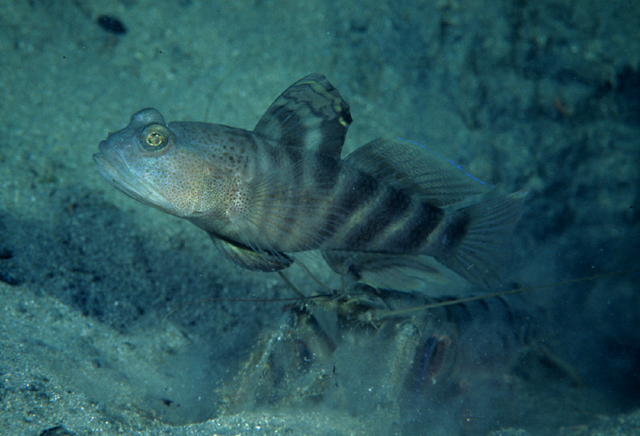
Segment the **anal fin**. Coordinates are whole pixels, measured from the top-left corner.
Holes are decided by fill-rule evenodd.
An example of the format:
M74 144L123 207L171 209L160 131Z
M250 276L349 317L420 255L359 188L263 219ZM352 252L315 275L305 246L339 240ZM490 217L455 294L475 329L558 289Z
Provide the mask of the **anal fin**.
M375 288L399 291L423 291L430 284L444 284L449 280L442 274L436 262L430 257L419 255L406 255L375 253L368 253L344 251L323 251L322 255L329 266L337 273Z

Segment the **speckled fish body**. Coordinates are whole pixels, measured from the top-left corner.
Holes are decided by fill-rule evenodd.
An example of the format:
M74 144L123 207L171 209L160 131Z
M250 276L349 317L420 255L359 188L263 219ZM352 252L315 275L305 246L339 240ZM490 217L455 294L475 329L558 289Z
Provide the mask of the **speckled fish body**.
M378 139L358 149L343 160L340 155L351 117L348 105L322 75L313 74L295 83L272 104L253 131L199 122L166 122L156 109L144 109L133 115L127 128L109 135L94 158L100 172L113 186L141 202L190 221L207 232L224 254L243 267L256 270L273 271L285 268L293 262L290 253L319 249L332 269L372 284L400 288L419 288L415 280L403 280L404 271L434 272L424 258L428 255L474 283L488 284L500 260L498 256L519 216L524 196L518 193L458 208L469 197L487 192L486 187L447 161L417 144L406 141Z

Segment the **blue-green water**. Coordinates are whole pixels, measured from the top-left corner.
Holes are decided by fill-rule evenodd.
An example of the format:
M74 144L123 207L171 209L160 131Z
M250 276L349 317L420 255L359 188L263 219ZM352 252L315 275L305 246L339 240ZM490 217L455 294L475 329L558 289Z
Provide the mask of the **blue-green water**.
M563 425L581 434L615 428L626 435L639 431L636 410L640 401L640 304L636 273L534 291L505 299L515 321L499 309L447 317L440 311L385 322L342 322L324 305L311 306L311 314L293 312L288 302L204 301L213 298L275 299L294 295L278 275L245 272L218 255L205 235L194 227L124 197L103 181L90 158L108 132L124 127L133 113L144 107L157 107L167 119L214 122L250 129L280 92L304 75L322 71L350 105L354 120L347 137L345 154L377 137L403 137L429 146L503 192L530 190L524 213L513 237L512 276L496 291L636 268L638 251L640 79L640 8L626 2L411 2L175 1L15 2L0 4L0 112L0 290L3 302L0 317L0 434L234 434L238 433L347 434L484 434L508 427L532 434L561 433ZM324 291L299 268L286 273L304 294ZM322 279L338 290L341 281L323 270L319 258L304 261ZM102 14L121 20L127 32L115 34L97 25ZM454 279L444 290L456 294L480 291ZM393 307L413 304L403 296L386 300ZM434 363L438 343L444 351L442 366Z

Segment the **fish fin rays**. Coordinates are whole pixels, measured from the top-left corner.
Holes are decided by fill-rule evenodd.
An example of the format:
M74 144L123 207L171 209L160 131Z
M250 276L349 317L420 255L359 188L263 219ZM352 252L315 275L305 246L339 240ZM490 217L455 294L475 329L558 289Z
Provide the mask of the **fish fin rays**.
M302 158L278 172L273 172L253 181L250 187L252 211L241 218L244 222L238 224L238 228L245 229L243 237L251 241L251 246L272 246L276 244L287 247L281 251L293 252L313 250L318 248L338 227L347 211L341 206L332 202L332 192L336 185L340 169L339 160L326 156L320 158L312 153L304 153ZM252 231L260 228L264 231Z
M288 267L293 263L293 259L283 253L267 252L258 252L248 247L223 240L211 235L212 242L227 258L247 269L257 271L271 272L280 270Z
M441 268L431 257L419 255L404 255L342 251L322 251L323 257L328 265L337 273L375 288L402 291L423 291L428 284L444 284L449 281L442 273Z
M333 227L338 225L338 221L329 211L320 211L311 205L300 205L274 202L269 205L270 209L268 214L245 217L244 231L240 233L240 237L245 245L258 252L262 251L261 247L271 247L279 244L286 245L286 252L299 252L317 249L333 231ZM295 220L296 224L292 225Z
M411 194L419 196L422 200L438 207L444 207L461 201L471 196L482 194L488 192L490 187L470 175L453 163L417 143L401 140L392 140L379 138L359 148L345 158L345 164L355 167L377 179L400 188Z
M328 156L319 157L314 153L303 153L301 158L296 160L290 165L249 182L247 189L251 197L251 206L248 212L232 218L234 239L239 245L221 246L223 252L235 262L253 269L262 269L260 256L264 256L264 270L273 270L274 259L283 264L283 268L291 263L286 253L302 252L318 249L342 222L342 217L347 213L342 206L331 203L331 194L340 170L339 160ZM259 264L252 268L253 263ZM215 240L216 245L221 245Z
M522 206L527 193L523 191L514 193L463 208L453 213L465 215L468 220L468 226L465 234L454 249L435 256L436 260L472 283L488 287L499 281L501 272L504 268L504 262L509 255L509 242L511 233L522 212Z
M254 132L279 143L284 146L292 146L314 151L339 158L348 128L352 121L349 106L342 98L337 90L326 79L322 74L315 73L305 77L292 85L280 95L268 109L255 127Z

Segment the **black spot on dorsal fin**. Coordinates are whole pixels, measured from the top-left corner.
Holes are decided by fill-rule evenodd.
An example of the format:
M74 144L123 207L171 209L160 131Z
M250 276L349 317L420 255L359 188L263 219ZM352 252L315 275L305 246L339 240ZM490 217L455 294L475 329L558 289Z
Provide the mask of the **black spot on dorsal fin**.
M254 132L278 142L283 146L296 147L321 153L339 158L348 128L352 121L349 106L342 98L336 88L331 85L322 74L314 73L296 82L283 92L269 108L255 127Z

